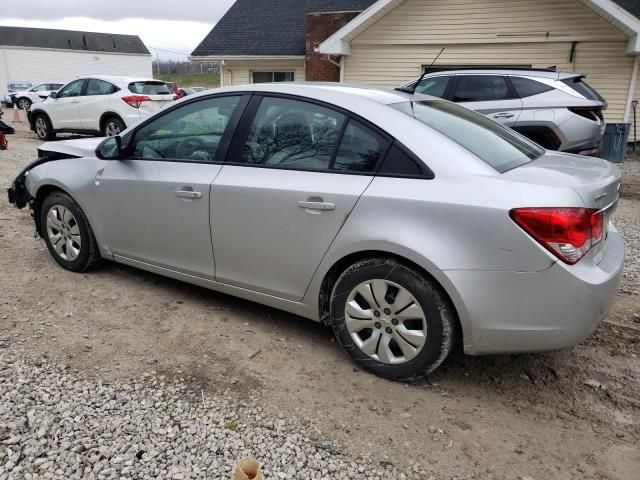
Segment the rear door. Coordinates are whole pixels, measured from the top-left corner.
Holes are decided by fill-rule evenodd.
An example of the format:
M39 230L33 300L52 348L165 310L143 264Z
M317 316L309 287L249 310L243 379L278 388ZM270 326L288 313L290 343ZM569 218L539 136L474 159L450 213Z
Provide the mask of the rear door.
M456 76L451 100L484 115L507 126L515 126L522 112L522 102L508 80L506 76L491 74L460 74Z
M47 111L51 119L54 129L83 129L78 106L82 98L84 90L85 79L79 79L68 84L60 90L54 102Z
M146 118L174 101L175 96L170 90L166 83L161 81L137 81L129 84L128 89L133 94L145 97L145 101L140 103L139 111L141 118Z
M298 99L266 96L262 98L255 96L251 103L226 164L214 182L211 206L212 235L216 262L216 281L293 300L300 300L321 260L361 195L371 182L377 163L388 146L388 138L331 107Z
M87 84L85 89L85 93L78 105L83 130L87 130L100 131L100 120L103 113L107 112L113 94L120 90L118 87L104 80L91 78L87 80Z

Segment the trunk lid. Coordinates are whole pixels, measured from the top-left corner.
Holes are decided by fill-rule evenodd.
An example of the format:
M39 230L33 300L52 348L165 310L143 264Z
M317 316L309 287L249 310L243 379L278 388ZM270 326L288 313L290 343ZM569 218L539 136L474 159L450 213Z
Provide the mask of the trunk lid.
M568 154L557 152L548 152L538 159L503 174L504 178L513 180L542 185L570 187L581 197L586 208L601 209L608 208L608 215L615 209L618 200L621 172L617 166L603 159Z
M174 94L166 94L164 95L147 95L150 99L150 101L146 101L141 103L139 109L142 117L150 115L156 112L165 106L173 102L174 100Z

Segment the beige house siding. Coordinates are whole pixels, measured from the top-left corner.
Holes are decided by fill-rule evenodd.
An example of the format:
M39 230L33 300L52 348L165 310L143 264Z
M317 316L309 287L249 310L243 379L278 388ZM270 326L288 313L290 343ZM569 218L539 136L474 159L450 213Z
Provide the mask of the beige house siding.
M599 16L575 0L407 0L353 40L351 44L394 43L422 43L445 42L449 43L490 42L511 42L515 38L538 42L542 40L552 42L565 39L570 36L574 39L609 40L626 40L626 36Z
M294 71L296 81L305 81L305 68L304 59L299 60L241 60L226 60L224 70L223 68L224 82L224 86L237 85L241 85L251 83L250 76L251 72L256 71Z
M351 41L351 54L345 57L344 82L385 86L398 86L420 74L422 66L430 64L444 46L445 50L436 63L442 65L529 65L540 68L556 65L562 71L576 71L588 75L587 81L610 103L605 115L608 121L622 121L631 77L634 56L626 54L628 39L625 34L575 0L542 0L534 2L522 0L408 0ZM578 41L574 63L569 63L572 41Z

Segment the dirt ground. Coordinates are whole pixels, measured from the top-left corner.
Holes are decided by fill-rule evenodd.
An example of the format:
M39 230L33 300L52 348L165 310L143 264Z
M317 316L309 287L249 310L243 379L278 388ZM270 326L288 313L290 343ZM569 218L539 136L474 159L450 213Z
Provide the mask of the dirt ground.
M49 255L42 240L34 238L34 227L29 212L15 210L3 198L0 202L0 339L36 354L51 357L86 374L105 379L138 377L150 371L186 379L196 391L229 392L261 404L268 411L305 420L319 440L335 442L343 453L356 457L366 453L399 466L418 464L436 478L521 479L638 479L640 462L640 325L632 316L640 313L640 285L623 285L608 317L589 340L574 348L550 354L472 357L455 354L434 375L411 385L382 380L355 367L333 339L331 332L312 322L279 311L113 263L91 274L73 274L58 267ZM37 139L22 133L10 136L10 151L0 152L0 186L3 192L25 162L36 155ZM640 177L629 177L617 215L640 219Z

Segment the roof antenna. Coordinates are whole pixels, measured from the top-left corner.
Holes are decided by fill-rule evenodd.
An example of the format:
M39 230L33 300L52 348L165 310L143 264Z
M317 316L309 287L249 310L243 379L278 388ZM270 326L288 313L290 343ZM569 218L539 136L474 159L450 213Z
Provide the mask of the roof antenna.
M421 75L419 79L412 86L406 87L399 87L394 90L408 93L413 95L419 85L423 79L431 70L433 66L445 50L444 46L429 66L425 70Z

